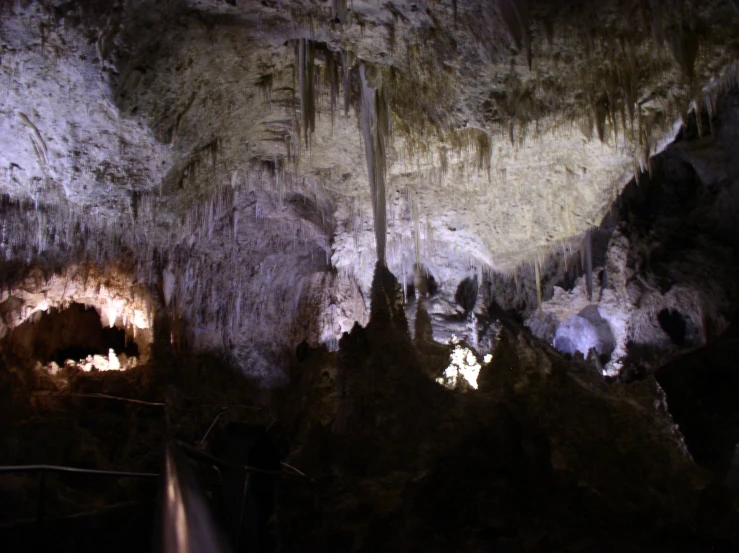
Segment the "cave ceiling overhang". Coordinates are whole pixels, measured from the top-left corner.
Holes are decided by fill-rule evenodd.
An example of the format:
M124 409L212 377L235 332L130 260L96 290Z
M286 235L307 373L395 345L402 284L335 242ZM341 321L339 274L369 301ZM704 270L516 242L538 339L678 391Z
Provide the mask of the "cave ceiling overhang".
M3 80L0 189L9 195L80 220L90 233L117 234L121 241L149 251L179 243L193 247L194 236L211 238L214 226L261 218L326 254L335 266L369 282L374 261L371 204L359 115L359 66L366 67L390 114L387 145L388 263L399 274L420 260L443 278L478 267L507 271L566 245L599 222L628 179L649 167L648 157L669 142L690 114L712 114L718 93L735 84L738 14L732 3L651 1L557 2L527 0L407 2L290 2L274 1L91 2L4 3L1 27Z

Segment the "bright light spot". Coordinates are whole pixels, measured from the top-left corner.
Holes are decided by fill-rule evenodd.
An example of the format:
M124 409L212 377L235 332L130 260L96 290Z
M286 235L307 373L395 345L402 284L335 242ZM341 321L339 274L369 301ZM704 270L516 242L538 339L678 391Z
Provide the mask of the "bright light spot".
M459 344L459 340L456 336L452 336L451 343L456 345L450 356L450 364L445 370L442 377L437 379L436 382L450 389L455 389L462 378L473 388L477 390L478 386L477 381L481 367L475 355L470 349Z
M486 355L485 355L483 360L485 364L489 364L492 360L493 359L493 355L492 354L488 354Z
M92 370L94 368L100 371L118 370L122 369L121 363L114 350L110 347L107 358L101 355L88 356L85 360L80 360L79 365L83 370L88 371Z
M112 348L109 348L108 358L109 370L120 370L121 367L120 362L115 352Z
M134 310L134 327L141 329L149 329L149 320L147 314L140 310Z
M101 371L112 371L125 370L138 366L138 357L128 357L124 354L119 358L113 349L109 348L107 357L100 355L88 355L86 358L78 360L67 359L64 364L67 367L75 367L86 372L94 370ZM54 375L60 368L53 362L46 367Z
M103 324L107 324L111 328L113 328L118 317L122 315L124 311L124 302L121 300L114 300L109 302L104 306L101 321ZM107 317L107 320L104 318Z

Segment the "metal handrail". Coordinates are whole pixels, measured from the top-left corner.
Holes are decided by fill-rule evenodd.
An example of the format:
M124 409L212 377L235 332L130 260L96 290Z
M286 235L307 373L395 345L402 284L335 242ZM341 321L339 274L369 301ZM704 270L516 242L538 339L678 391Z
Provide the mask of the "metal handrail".
M0 466L0 474L21 473L39 473L37 498L36 503L36 524L41 525L45 519L46 487L46 474L50 472L60 473L89 474L97 476L133 478L158 478L160 475L156 473L148 473L106 470L88 469L56 465L38 464L33 464L29 465L12 465Z
M160 474L155 473L90 469L58 465L40 464L0 466L0 475L11 473L39 473L36 521L40 526L45 520L46 486L46 473L59 473L86 474L97 476L127 478L159 478L161 487L159 524L160 532L160 550L164 553L230 553L231 548L214 521L210 508L188 461L185 455L215 467L236 469L246 472L240 517L243 521L246 498L249 489L250 475L255 473L276 478L287 476L298 476L313 481L296 468L282 462L283 467L290 471L261 469L256 467L231 463L213 456L201 450L170 438L165 447L164 471ZM120 401L155 407L164 407L164 413L170 427L167 403L153 402L94 393L53 393L40 392L40 394L58 397L74 397ZM231 408L244 406L229 406L218 414L202 439L205 440L221 416Z
M179 446L174 440L170 440L166 445L165 464L160 520L161 526L161 550L165 553L227 553L231 550L215 523L206 500L188 462Z
M156 473L145 473L133 472L87 469L74 467L40 464L34 464L32 465L22 465L0 466L0 473L48 472L74 473L89 474L105 476L145 478L158 478L160 475Z
M241 550L242 544L244 519L246 515L247 496L250 492L252 478L256 475L262 475L270 478L299 477L310 481L314 480L301 471L286 463L281 463L282 466L290 471L261 469L257 467L230 462L212 455L202 450L178 441L177 443L178 449L191 459L204 463L213 467L218 471L218 469L229 469L244 472L244 482L239 513L239 529L235 544ZM165 553L170 553L170 550L164 549ZM176 552L182 553L181 549Z
M34 391L32 395L54 397L73 397L99 399L104 399L115 400L125 402L154 407L166 407L166 403L162 402L154 402L116 396L100 393L88 393L66 392L59 392L42 390L40 391Z

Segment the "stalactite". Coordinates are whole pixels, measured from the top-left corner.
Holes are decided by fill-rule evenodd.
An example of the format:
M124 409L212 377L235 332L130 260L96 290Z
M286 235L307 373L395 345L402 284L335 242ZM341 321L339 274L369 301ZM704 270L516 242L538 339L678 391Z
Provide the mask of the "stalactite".
M537 308L541 311L542 303L542 293L541 274L540 261L537 253L534 265L535 265L535 276L537 296Z
M699 45L697 36L688 23L681 22L669 30L668 37L668 43L671 54L688 82L692 83L695 77L695 63L698 53Z
M344 116L348 118L349 109L351 101L350 88L350 69L352 61L351 60L352 56L350 52L342 50L340 54L341 67L342 71L343 104Z
M519 49L523 48L525 51L528 69L532 69L532 50L530 26L529 0L497 0L497 5L500 16L510 33L512 38Z
M492 147L492 141L487 132L481 129L471 129L470 139L472 140L472 147L475 153L476 167L478 171L485 171L488 177L490 177L491 171Z
M413 198L413 202L412 206L414 229L415 255L415 262L417 267L421 266L420 236L419 206L418 194L414 191Z
M195 91L191 95L189 100L182 111L178 113L173 126L170 133L170 145L174 144L177 134L179 131L182 122L184 118L190 110L194 104L197 94Z
M650 0L649 4L651 8L652 15L651 22L651 26L653 38L657 45L661 47L664 42L664 34L663 11L662 0Z
M315 128L315 78L314 74L315 64L315 48L313 42L307 39L298 39L296 43L296 53L302 128L306 145L310 145L310 137Z
M205 147L209 150L211 161L212 169L215 174L217 167L218 154L219 146L219 139L215 138Z
M23 112L18 112L19 117L24 125L30 130L32 142L37 154L42 169L46 169L48 166L48 148L39 130Z
M387 222L385 188L386 166L386 141L390 131L389 110L382 91L381 83L370 83L364 63L360 67L361 95L361 126L365 149L374 219L374 225L378 263L386 263L386 250Z
M330 51L326 53L326 62L325 79L328 85L329 93L329 106L331 122L333 127L337 102L340 89L340 84L339 67L341 63L341 60L339 56L333 52Z
M713 120L716 112L715 105L715 98L709 96L706 100L706 109L709 122L709 131L711 135L714 135L714 122Z
M545 33L548 45L550 49L553 47L554 41L554 20L550 17L546 17L544 20Z
M694 111L695 113L696 125L699 138L703 137L702 111L701 106L701 101L697 98L693 103Z
M604 93L596 99L594 103L593 109L595 117L595 124L598 137L601 143L603 142L605 137L605 127L608 111L607 105L608 103L607 97Z
M347 0L331 0L331 5L332 19L340 23L344 23L346 20L348 11L347 8Z
M592 241L591 232L589 229L585 234L584 259L585 263L586 283L587 295L588 301L592 301L593 290L592 261Z
M446 177L448 173L449 169L448 149L445 147L441 147L439 150L440 172L440 181L443 181Z

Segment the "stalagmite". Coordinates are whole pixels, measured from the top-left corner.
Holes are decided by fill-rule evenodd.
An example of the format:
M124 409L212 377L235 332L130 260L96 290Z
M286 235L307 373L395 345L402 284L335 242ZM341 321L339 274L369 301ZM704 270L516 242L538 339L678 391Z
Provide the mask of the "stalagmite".
M389 118L388 107L382 93L381 85L372 86L367 77L365 65L360 65L361 91L361 126L365 149L374 219L374 225L377 254L377 261L384 265L386 261L386 246L387 224L385 190L386 154L385 147L386 139L389 133Z

